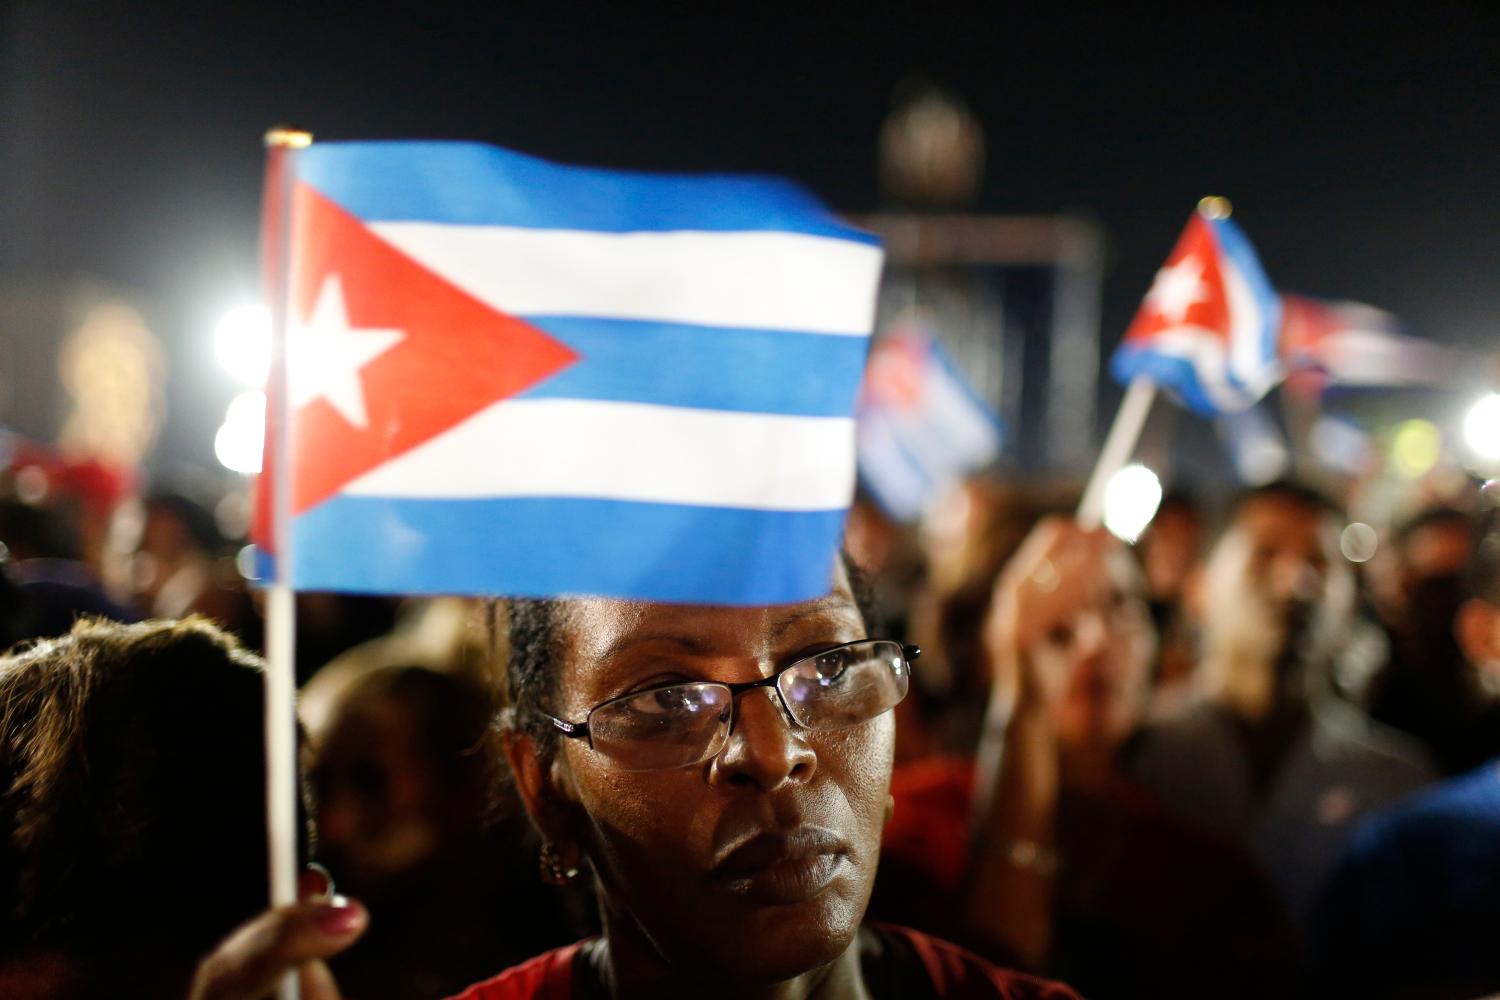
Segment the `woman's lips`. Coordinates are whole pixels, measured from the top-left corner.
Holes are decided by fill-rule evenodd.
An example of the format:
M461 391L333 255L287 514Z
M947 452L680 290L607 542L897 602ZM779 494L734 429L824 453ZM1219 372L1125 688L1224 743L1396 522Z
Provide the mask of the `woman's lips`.
M823 892L839 875L848 859L848 846L831 832L817 828L801 828L787 833L768 833L756 835L729 851L713 869L714 880L731 892L759 903L785 905L805 901Z

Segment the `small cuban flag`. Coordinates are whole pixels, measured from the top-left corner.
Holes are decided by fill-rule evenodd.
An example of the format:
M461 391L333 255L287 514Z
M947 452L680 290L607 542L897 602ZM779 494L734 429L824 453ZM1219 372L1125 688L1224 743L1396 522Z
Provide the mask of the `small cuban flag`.
M915 319L906 319L894 324L873 348L857 412L859 474L863 483L885 511L898 521L913 522L945 487L998 459L1003 442L1003 424L977 394L933 336Z
M1266 394L1283 375L1277 349L1280 303L1248 239L1229 217L1225 200L1209 197L1200 204L1154 283L1113 358L1111 372L1123 384L1144 376L1174 393L1184 403L1204 416L1245 410Z
M1281 355L1289 370L1287 387L1305 396L1316 396L1329 387L1356 387L1449 386L1462 380L1476 360L1462 352L1410 334L1398 318L1386 311L1358 302L1323 300L1284 292L1281 296L1282 316L1279 341Z
M803 600L826 592L855 478L854 407L871 327L883 254L873 238L834 219L820 202L793 184L767 178L658 176L559 166L487 145L440 142L319 143L296 153L291 198L287 347L292 531L290 583L297 588L378 593L540 595L588 594L694 603L761 604Z

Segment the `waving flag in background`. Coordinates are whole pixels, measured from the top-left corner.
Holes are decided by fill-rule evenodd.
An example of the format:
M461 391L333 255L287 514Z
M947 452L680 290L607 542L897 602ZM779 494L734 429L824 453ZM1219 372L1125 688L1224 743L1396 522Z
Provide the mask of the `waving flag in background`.
M917 323L907 322L896 325L872 350L857 412L859 473L862 480L878 502L891 516L901 521L914 521L939 490L999 457L1004 432L998 417L976 394L934 338Z
M789 183L764 178L653 176L559 166L477 143L318 143L297 154L292 200L288 346L293 534L290 580L298 588L392 593L591 594L713 603L786 603L826 592L855 472L853 408L865 356L882 256L874 239L835 220L817 200Z
M1242 411L1257 402L1283 374L1277 352L1280 304L1252 247L1240 229L1215 204L1217 199L1205 199L1205 206L1193 215L1112 359L1112 375L1123 384L1144 376L1167 388L1193 409L1205 415Z
M1356 302L1322 300L1286 293L1281 296L1282 316L1279 341L1281 354L1289 371L1287 387L1305 395L1316 395L1331 386L1448 386L1461 379L1473 360L1462 352L1408 334L1395 316L1375 307Z

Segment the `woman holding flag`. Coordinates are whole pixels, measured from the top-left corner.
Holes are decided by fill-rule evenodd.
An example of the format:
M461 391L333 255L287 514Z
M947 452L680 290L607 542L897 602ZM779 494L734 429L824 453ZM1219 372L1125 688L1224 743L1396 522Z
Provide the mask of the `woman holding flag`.
M268 181L268 219L281 225L292 267L273 261L285 345L268 525L282 607L290 587L368 592L530 595L512 604L504 751L529 814L543 837L542 872L560 884L590 873L600 905L604 935L548 953L465 992L463 998L678 996L1069 998L1069 989L999 970L965 951L913 931L864 925L890 799L896 704L905 696L914 648L872 637L845 569L830 577L854 477L851 412L870 332L881 261L880 247L791 184L761 178L648 176L557 166L491 147L457 143L326 143L303 149ZM342 942L271 929L230 939L217 957L218 969L274 972L338 950ZM203 989L196 1000L239 1000L273 980L244 978L245 989ZM312 344L339 345L340 366L308 364ZM272 656L272 678L287 678L289 655ZM269 632L291 634L289 610Z
M863 924L888 811L895 705L905 693L914 648L871 638L847 572L840 568L832 595L799 604L749 607L697 606L597 598L516 601L510 611L509 707L503 721L504 751L531 817L544 837L542 871L555 883L593 877L604 935L544 954L462 994L463 1000L542 997L701 996L708 992L747 997L959 997L1058 1000L1076 996L1066 987L1001 970L948 943L903 928ZM353 939L323 932L301 906L274 910L227 941L207 964L196 1000L251 1000L283 971L337 951ZM322 1000L338 996L319 965L315 983L304 975L304 995Z

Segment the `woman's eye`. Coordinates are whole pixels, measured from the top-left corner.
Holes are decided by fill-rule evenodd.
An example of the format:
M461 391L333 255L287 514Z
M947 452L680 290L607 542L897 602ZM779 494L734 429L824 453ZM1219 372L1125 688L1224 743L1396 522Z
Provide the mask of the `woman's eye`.
M685 707L692 707L691 692L675 688L668 688L656 692L654 697L658 706L667 710L674 710Z
M818 657L815 661L815 667L820 681L826 683L837 680L844 675L848 666L847 658L840 654L831 654Z

